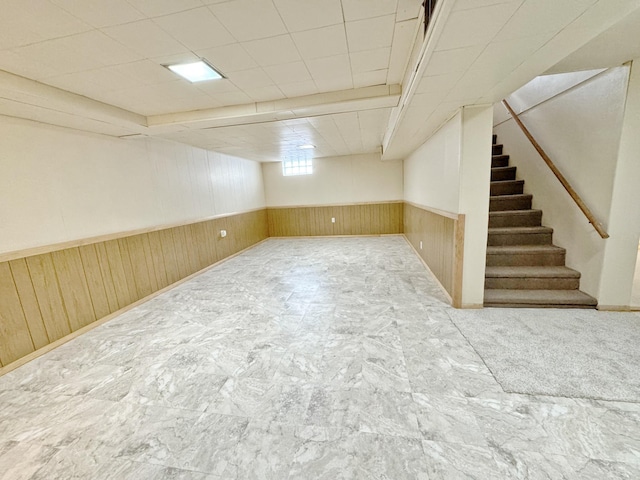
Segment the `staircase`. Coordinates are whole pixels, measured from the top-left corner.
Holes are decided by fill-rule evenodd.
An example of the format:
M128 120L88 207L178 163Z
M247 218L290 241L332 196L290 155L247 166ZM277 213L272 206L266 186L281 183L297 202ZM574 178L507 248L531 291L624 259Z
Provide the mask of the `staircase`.
M541 225L542 211L532 209L532 195L523 193L524 180L516 180L516 167L509 166L509 155L503 155L503 145L497 144L497 136L493 135L488 241L485 280L485 292L484 305L491 307L512 307L595 308L597 300L579 290L580 273L565 266L565 250L552 244L552 229Z

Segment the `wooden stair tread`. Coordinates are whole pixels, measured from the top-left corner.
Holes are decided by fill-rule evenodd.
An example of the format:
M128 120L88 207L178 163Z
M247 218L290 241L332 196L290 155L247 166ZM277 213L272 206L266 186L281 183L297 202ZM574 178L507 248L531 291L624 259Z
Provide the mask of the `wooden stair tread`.
M528 290L486 289L484 301L485 306L518 307L547 307L551 308L556 307L583 307L590 308L597 305L597 300L589 295L579 290Z
M580 272L564 266L487 266L485 272L485 277L492 278L580 278Z
M517 184L524 184L524 180L495 180L490 182L491 185L498 185Z
M491 195L490 198L492 200L502 200L517 199L532 198L532 194L507 194L503 195Z
M489 212L489 216L498 216L519 215L529 215L533 213L542 213L542 211L537 209L526 209L524 210L518 210L496 211L491 211Z
M487 255L494 254L527 254L550 253L560 253L565 252L564 248L553 245L509 245L505 246L487 246Z
M487 246L487 253L515 253L513 254L527 253L548 252L565 251L565 249L561 247L554 245L515 245L511 246Z
M530 233L534 234L538 234L542 233L549 234L553 233L553 229L549 227L541 226L524 226L522 227L492 227L488 229L488 234L501 235L524 234Z

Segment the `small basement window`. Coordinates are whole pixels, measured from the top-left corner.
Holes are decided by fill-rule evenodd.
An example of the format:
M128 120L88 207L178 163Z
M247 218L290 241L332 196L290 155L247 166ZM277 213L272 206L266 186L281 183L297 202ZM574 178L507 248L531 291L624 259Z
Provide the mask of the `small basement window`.
M283 166L283 175L286 176L304 175L308 175L313 173L313 166L311 157L306 159L295 159L283 160L282 164Z

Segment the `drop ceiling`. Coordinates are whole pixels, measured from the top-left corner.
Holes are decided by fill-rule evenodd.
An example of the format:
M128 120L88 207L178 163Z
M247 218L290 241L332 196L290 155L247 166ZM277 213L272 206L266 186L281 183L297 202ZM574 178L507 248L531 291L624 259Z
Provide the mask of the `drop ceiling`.
M440 0L427 40L423 43L422 0L3 0L0 21L0 113L113 136L145 135L168 139L259 161L275 161L294 155L302 144L315 144L314 157L381 152L386 160L406 157L461 105L494 102L568 56L640 7L638 0L475 0ZM225 75L226 79L192 84L176 76L162 65L192 61L203 57Z

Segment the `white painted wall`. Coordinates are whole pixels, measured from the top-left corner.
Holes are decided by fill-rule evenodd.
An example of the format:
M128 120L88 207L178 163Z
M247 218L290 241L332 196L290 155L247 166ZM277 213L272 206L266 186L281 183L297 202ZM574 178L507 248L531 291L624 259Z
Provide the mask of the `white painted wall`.
M605 228L609 226L613 192L629 71L628 67L619 67L594 75L580 74L588 80L576 83L576 74L569 74L563 82L559 75L540 77L508 98L520 109L526 109L520 118L574 187ZM533 193L533 208L543 209L543 224L554 228L554 243L567 249L567 266L582 272L581 289L597 298L599 294L605 244L517 126L512 119L493 126L499 142L505 145L505 153L510 155L510 164L518 167L518 178L525 179L525 193ZM495 119L506 118L502 104L496 106ZM545 82L549 83L547 91L550 95L541 95L545 90ZM567 87L563 92L558 86L563 84Z
M462 124L459 192L459 213L465 215L462 303L462 308L479 308L483 306L485 277L490 188L493 109L491 105L467 107L462 108Z
M200 219L217 215L265 207L261 167L258 163L167 141L141 138L127 140L93 134L0 116L0 253L112 233Z
M430 138L404 161L404 200L428 207L453 213L458 213L459 205L459 192L462 125L462 115L460 110Z
M640 60L635 60L631 68L624 112L623 122L619 145L618 158L613 185L610 214L608 220L608 231L610 238L605 241L602 273L598 297L600 309L627 309L631 304L638 241L640 237L640 190L637 185L640 180Z
M379 153L314 159L313 167L314 171L312 175L290 176L283 176L281 162L263 163L262 167L267 205L271 207L365 203L370 202L399 201L403 199L403 167L401 161L381 161Z

